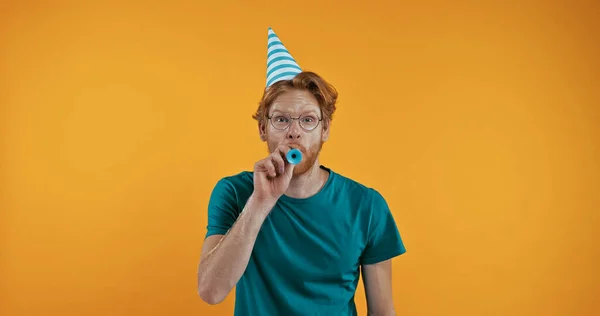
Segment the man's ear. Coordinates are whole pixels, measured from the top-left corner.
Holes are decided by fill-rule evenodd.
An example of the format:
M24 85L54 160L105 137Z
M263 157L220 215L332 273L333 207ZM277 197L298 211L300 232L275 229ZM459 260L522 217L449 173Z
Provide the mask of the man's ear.
M259 122L258 124L259 134L261 141L265 142L267 140L266 133L266 124L263 123L265 122Z
M323 143L329 139L331 123L331 120L325 119L323 119L323 123L322 138Z

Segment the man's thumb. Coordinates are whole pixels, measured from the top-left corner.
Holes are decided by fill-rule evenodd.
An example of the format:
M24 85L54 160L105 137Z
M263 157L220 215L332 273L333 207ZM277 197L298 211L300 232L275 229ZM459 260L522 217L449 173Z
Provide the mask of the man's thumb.
M295 164L287 163L285 167L285 173L291 175L295 167Z

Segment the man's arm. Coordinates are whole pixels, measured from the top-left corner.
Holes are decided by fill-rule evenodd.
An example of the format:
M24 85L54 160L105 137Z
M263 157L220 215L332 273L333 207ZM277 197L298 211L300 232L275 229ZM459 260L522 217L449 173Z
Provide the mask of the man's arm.
M242 276L246 268L259 231L267 215L274 206L274 202L260 201L251 196L241 213L229 231L224 235L214 235L207 237L204 243L198 269L198 295L209 304L218 304L224 300Z
M378 263L361 265L362 272L368 311L368 316L391 316L396 315L393 301L392 290L392 268L391 259L389 259Z
M370 191L371 203L371 211L367 228L367 232L366 246L362 253L360 261L365 292L367 301L368 315L384 316L391 315L396 315L393 302L392 289L392 258L404 254L406 250L393 216L389 208L387 203L381 194L372 188Z

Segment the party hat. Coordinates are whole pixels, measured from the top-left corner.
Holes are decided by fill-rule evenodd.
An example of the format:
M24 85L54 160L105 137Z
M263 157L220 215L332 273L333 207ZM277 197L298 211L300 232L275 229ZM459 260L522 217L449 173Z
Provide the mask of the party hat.
M275 33L271 27L268 28L268 38L267 61L266 88L277 82L283 80L288 80L294 78L298 73L302 72L302 70Z

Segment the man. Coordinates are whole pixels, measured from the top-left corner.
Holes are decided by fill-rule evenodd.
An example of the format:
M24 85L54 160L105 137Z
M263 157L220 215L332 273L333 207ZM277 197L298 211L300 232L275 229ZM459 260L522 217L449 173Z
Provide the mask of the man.
M258 121L260 139L267 144L270 155L255 163L253 172L246 172L222 178L216 185L211 195L208 210L208 230L202 251L198 272L198 291L201 298L209 304L220 304L236 285L235 315L357 315L354 298L360 272L362 272L369 315L395 315L392 295L391 258L404 253L405 249L393 217L383 197L376 191L341 175L319 163L319 154L323 144L328 139L337 97L337 91L314 72L303 72L270 27L269 30L266 89L254 118ZM293 147L302 152L302 161L295 166L286 160L286 154Z

